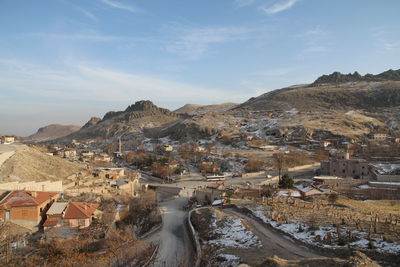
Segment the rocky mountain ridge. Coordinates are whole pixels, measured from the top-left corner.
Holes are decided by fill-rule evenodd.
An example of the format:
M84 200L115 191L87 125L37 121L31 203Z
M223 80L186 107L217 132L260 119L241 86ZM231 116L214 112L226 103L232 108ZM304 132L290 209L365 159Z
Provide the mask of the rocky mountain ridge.
M357 71L352 74L351 73L347 74L343 74L339 72L334 72L329 75L323 75L316 79L312 85L324 84L328 83L332 83L336 84L337 83L356 82L367 81L365 82L380 81L400 81L400 70L393 70L391 69L376 75L371 74L367 74L363 76L358 73Z

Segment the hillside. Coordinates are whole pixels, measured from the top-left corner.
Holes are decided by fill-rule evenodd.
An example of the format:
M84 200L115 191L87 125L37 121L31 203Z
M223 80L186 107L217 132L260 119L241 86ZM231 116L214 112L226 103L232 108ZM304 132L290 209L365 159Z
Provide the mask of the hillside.
M42 141L47 141L62 137L63 137L77 131L82 127L74 125L68 125L52 124L44 127L40 128L39 128L37 132L27 137L26 139L39 142Z
M176 122L182 118L182 115L172 112L167 109L159 108L150 101L141 100L128 107L123 111L111 111L105 114L103 118L99 120L98 118L91 118L89 122L84 125L80 130L62 138L57 139L56 142L66 143L70 142L74 139L85 141L92 140L100 142L104 144L109 144L117 141L120 136L122 136L123 141L128 139L134 143L138 140L144 138L143 131L146 129L159 127Z
M371 82L361 81L359 82L350 82L333 84L329 83L314 84L310 85L305 85L277 90L269 92L255 98L251 98L246 102L237 107L240 108L254 110L289 110L294 109L306 111L327 110L340 110L347 111L355 109L367 110L369 111L381 108L387 108L398 107L400 104L400 81L387 81Z
M84 174L88 172L85 165L77 163L73 163L61 158L45 154L36 149L25 146L21 146L15 150L15 153L0 166L0 182L15 181L27 181L64 180L69 176L80 172Z
M211 112L224 112L229 110L233 108L239 104L236 103L222 103L224 104L207 105L187 104L180 108L174 111L175 113L193 115L205 114Z

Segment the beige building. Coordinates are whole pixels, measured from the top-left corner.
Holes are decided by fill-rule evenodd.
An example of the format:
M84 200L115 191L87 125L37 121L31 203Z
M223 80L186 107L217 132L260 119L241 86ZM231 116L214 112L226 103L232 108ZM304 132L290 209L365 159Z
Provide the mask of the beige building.
M10 144L15 142L15 137L9 136L5 136L1 137L1 143L6 144Z
M172 152L173 150L173 146L168 144L166 144L162 146L163 150L163 151L168 152Z
M372 174L369 167L369 162L363 159L350 159L349 154L347 153L342 153L337 155L337 157L326 161L322 161L320 166L321 174L341 177L348 178L356 178L367 179L372 178Z
M96 177L98 177L104 179L111 179L116 180L121 178L125 176L125 172L123 168L96 168L94 173L92 174Z

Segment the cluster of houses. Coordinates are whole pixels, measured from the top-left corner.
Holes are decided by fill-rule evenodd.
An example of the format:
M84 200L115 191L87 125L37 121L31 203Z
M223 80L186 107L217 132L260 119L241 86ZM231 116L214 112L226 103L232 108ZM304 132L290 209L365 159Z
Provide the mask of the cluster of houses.
M98 205L93 203L77 202L58 202L61 195L59 192L29 191L23 190L7 191L0 198L0 220L8 221L33 231L44 228L45 231L53 227L84 228L89 227L95 215Z
M59 157L71 160L79 160L85 162L92 162L90 161L98 162L102 162L104 163L111 162L113 158L109 155L107 153L91 151L89 150L81 150L76 148L70 147L65 147L53 146L49 148L49 152L47 154L54 156L59 156Z

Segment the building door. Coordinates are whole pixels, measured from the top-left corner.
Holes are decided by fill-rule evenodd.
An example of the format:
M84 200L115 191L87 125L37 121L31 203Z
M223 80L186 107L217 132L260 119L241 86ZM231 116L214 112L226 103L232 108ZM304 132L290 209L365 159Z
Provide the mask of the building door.
M10 211L8 210L6 210L5 217L6 220L9 220L10 218Z

